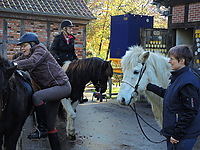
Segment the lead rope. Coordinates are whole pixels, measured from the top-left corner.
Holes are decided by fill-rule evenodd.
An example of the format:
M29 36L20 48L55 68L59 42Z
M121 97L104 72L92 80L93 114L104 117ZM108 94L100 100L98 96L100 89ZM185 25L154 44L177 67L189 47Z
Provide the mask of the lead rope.
M134 109L133 108L130 104L131 109L135 112L138 123L141 130L143 134L150 142L158 144L163 142L166 141L167 141L167 139L157 142L153 141L148 137L147 136L144 131L139 120L140 117L149 127L150 127L160 134L161 134L160 131L159 131L152 126L147 122L138 114L136 110L135 103L133 103ZM146 66L145 63L142 63L142 67L140 73L138 81L135 87L135 91L137 94L138 96L137 88L138 90L139 83L143 75L145 70L146 70Z
M141 118L146 124L157 132L162 135L160 132L161 131L159 131L152 126L148 123L138 114L136 110L135 103L133 103L134 109L130 104L131 100L134 96L133 93L130 99L130 101L128 105L130 105L130 108L135 112L138 123L141 130L143 134L150 142L158 144L163 142L166 141L167 141L167 139L157 142L153 141L149 138L148 138L143 129L140 123L139 118ZM138 81L135 87L133 86L129 83L125 81L121 81L125 83L126 83L135 89L135 91L134 91L136 95L138 95L138 91L137 91L139 84L140 81L143 75L145 70L146 70L146 66L145 63L142 63L142 68L141 68Z
M159 132L161 131L159 131L152 126L147 122L138 114L136 110L135 103L133 103L134 109L130 104L131 109L135 112L138 123L141 130L144 136L151 142L157 144L161 143L165 141L167 141L167 139L165 139L161 141L157 142L153 141L148 137L147 136L144 131L139 120L139 118L143 120L141 121L143 121L150 127L160 134L163 135Z

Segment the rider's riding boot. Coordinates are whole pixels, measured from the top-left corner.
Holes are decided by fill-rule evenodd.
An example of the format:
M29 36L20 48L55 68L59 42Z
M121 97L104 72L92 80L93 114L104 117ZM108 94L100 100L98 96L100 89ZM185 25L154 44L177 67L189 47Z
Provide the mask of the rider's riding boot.
M48 133L48 136L51 147L52 150L61 150L61 146L59 138L57 132L53 133Z
M36 113L37 121L38 125L37 129L34 133L30 133L27 138L33 140L37 140L41 138L46 138L48 134L46 127L46 112L45 105L43 102L43 104L38 106L34 106Z

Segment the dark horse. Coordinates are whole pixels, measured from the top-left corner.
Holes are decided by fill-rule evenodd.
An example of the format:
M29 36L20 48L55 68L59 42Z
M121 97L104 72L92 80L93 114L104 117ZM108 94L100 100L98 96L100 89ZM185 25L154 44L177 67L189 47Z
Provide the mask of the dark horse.
M33 104L32 103L31 98L33 91L31 85L27 83L30 82L28 74L23 73L17 70L16 71L16 66L15 66L8 60L7 59L0 56L0 150L2 149L2 144L5 150L14 150L16 149L16 145L26 119L29 115L32 109Z
M72 91L68 98L66 99L62 99L61 101L67 113L67 125L66 130L67 134L70 139L75 140L75 135L74 120L76 115L74 110L78 104L78 100L80 100L83 95L84 90L87 83L92 82L95 87L96 91L103 93L106 91L107 87L107 83L108 79L112 77L113 73L113 69L111 65L110 61L104 61L104 60L97 57L91 57L93 58L81 59L77 60L70 63L71 62L65 62L65 63L62 68L66 73L69 78L72 87Z

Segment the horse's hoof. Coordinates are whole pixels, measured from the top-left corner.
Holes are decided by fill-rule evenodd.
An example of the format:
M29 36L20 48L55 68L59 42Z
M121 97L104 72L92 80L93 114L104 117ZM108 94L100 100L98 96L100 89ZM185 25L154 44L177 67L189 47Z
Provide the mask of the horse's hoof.
M69 135L67 138L70 140L74 141L75 139L76 141L76 136L75 135L71 136L73 135Z

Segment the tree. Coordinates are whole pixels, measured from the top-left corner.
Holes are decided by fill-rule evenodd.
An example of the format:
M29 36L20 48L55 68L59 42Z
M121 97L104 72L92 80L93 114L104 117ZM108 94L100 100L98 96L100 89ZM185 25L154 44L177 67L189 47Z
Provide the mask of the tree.
M120 15L129 13L139 15L145 15L154 16L154 28L167 28L167 18L159 14L156 7L151 4L152 0L89 0L87 3L88 6L97 19L90 22L88 26L87 27L87 45L86 52L87 54L87 50L92 51L94 56L97 56L103 58L108 58L109 52L110 32L111 20L111 16ZM165 8L160 8L163 9Z

